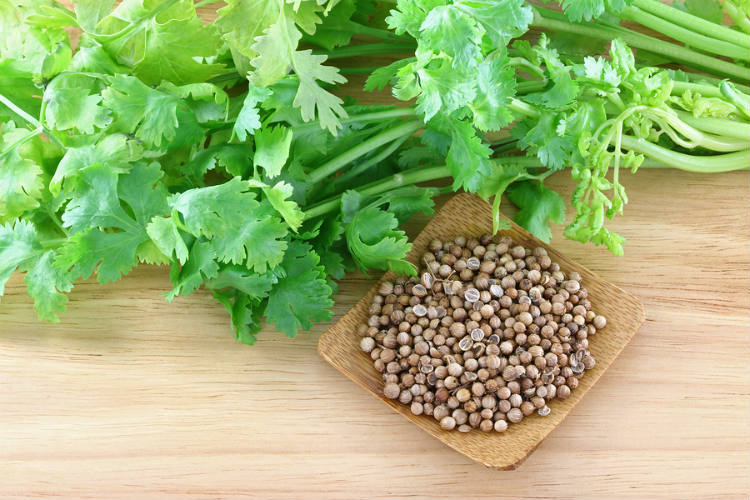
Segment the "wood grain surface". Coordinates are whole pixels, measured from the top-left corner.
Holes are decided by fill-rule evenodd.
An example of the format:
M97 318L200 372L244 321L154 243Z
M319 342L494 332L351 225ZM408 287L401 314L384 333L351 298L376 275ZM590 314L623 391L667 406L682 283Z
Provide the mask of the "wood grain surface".
M166 303L161 297L169 285L167 268L140 266L118 284L100 285L91 280L78 284L70 297L69 310L59 325L38 324L21 276L12 276L0 305L0 497L64 498L472 498L747 498L750 494L750 188L748 172L706 176L671 170L643 170L622 176L631 201L612 227L628 238L625 257L615 258L604 250L564 240L557 226L551 242L559 251L644 300L647 319L640 331L591 391L518 471L498 472L473 463L422 432L344 377L316 354L317 339L332 321L290 340L266 327L254 347L243 346L234 341L227 312L204 291ZM341 281L333 321L339 319L377 280L354 274ZM551 176L549 184L569 197L572 187L568 173ZM418 215L406 224L407 232L414 237L428 220ZM382 102L388 95L352 92L363 102ZM348 89L361 88L362 78L354 77Z
M550 402L551 413L545 418L534 415L510 426L506 432L498 433L444 431L433 417L413 415L408 405L384 397L382 374L374 370L372 358L360 349L361 338L356 332L370 317L369 308L383 280L393 281L399 276L392 272L387 273L333 326L322 335L318 343L318 353L341 372L413 423L461 454L488 467L501 470L512 470L517 468L563 420L598 380L631 340L645 320L643 304L638 298L607 281L538 239L510 220L504 219L511 227L496 234L495 242L506 236L527 248L545 247L551 259L566 273L578 272L595 312L608 318L606 327L590 337L590 350L597 363L579 379L580 383L567 399ZM413 246L406 259L419 267L424 265L421 259L432 240L452 241L460 236L478 238L493 231L492 212L490 205L477 196L469 193L452 196L441 208L413 241Z

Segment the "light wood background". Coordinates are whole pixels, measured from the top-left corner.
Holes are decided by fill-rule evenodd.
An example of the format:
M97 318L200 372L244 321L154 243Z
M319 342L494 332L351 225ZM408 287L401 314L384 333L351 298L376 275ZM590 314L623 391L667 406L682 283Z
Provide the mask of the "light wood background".
M142 266L116 284L100 285L90 280L77 285L61 325L39 324L19 274L10 279L0 306L0 497L91 498L351 498L355 497L472 498L747 498L750 493L750 244L749 177L747 172L706 176L670 170L643 170L623 176L631 202L612 226L628 238L625 257L615 258L604 250L564 240L558 226L551 243L601 276L643 298L647 317L645 325L596 386L517 471L497 472L470 462L416 428L333 369L316 355L316 341L328 323L290 340L267 327L254 347L243 346L234 341L227 313L205 292L166 303L160 296L169 286L167 269ZM375 281L354 274L342 281L334 310L335 322ZM573 185L566 173L551 177L549 185L569 195ZM422 216L407 222L407 231L414 237L427 219ZM363 101L382 100L382 95L361 96Z

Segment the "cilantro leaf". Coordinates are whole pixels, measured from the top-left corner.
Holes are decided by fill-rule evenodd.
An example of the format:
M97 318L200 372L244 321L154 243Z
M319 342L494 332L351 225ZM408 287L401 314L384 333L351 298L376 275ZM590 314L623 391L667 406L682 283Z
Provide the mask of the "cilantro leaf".
M29 296L34 300L34 308L40 319L50 322L59 322L59 314L65 312L67 299L63 292L68 292L74 287L67 275L54 267L56 255L55 250L48 250L39 256L26 272L25 279Z
M42 168L31 159L22 157L18 150L13 149L0 156L0 223L8 222L20 216L25 212L39 206L39 200L42 194L43 185ZM26 129L16 128L14 122L6 122L0 129L0 151L5 151L7 147L23 137L30 132Z
M169 3L153 0L124 0L113 12L98 23L99 31L92 35L118 62L132 68L135 75L147 84L158 84L163 80L168 80L177 85L206 81L224 72L224 64L205 61L217 54L223 42L214 24L205 25L197 16L192 0L178 0Z
M633 0L563 0L562 6L567 17L572 21L579 21L584 20L589 21L599 17L607 11L616 14L620 13L627 5L631 4Z
M43 251L38 241L37 232L33 224L27 221L22 220L18 220L13 223L10 222L0 226L0 297L4 292L4 288L5 284L18 266L42 253Z
M255 147L254 164L264 169L267 176L273 178L278 176L289 157L290 147L293 135L292 128L281 126L264 128L255 135Z
M299 329L308 330L312 325L312 321L326 321L331 319L331 313L329 309L333 304L331 297L331 289L326 280L325 269L320 264L320 259L318 255L309 244L298 241L292 241L280 265L286 275L280 278L270 292L265 309L265 315L268 321L275 324L276 328L290 337L294 337Z
M470 107L474 111L473 124L480 130L484 131L497 130L507 125L513 120L513 116L508 107L511 99L515 94L516 84L513 70L507 64L507 57L503 56L484 61L478 66L477 83L478 90L477 96Z
M177 111L180 100L176 97L151 88L146 85L136 78L124 75L116 75L112 80L111 86L102 93L105 106L112 110L115 116L114 128L127 133L133 133L149 147L160 147L163 142L169 142L175 138L178 124Z
M472 18L454 6L439 6L432 9L427 15L420 27L420 38L433 50L439 53L442 51L452 57L454 68L461 68L473 64L475 59L481 55L478 45L481 41L482 33Z
M521 209L514 220L544 242L549 242L551 235L548 221L559 224L564 223L565 213L565 204L558 193L548 188L539 182L529 181L515 182L507 191L509 200Z
M257 87L250 82L247 95L244 100L232 130L232 135L237 137L240 141L244 142L248 134L253 134L255 130L261 127L260 116L257 105L265 100L271 93L267 88Z
M184 264L188 257L188 249L174 222L174 219L170 217L154 217L146 228L147 233L152 241L161 252L170 258L174 255L181 264Z
M174 262L169 273L173 285L173 289L165 295L169 302L179 295L188 295L192 293L201 286L204 282L218 277L219 265L216 261L217 256L210 242L197 240L191 247L187 261L181 266Z

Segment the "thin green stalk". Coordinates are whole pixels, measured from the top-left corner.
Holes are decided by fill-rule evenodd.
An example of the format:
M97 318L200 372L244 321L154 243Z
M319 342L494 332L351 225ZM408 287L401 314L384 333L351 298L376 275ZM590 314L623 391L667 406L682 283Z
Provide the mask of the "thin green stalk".
M380 121L400 117L415 116L416 112L414 107L406 107L354 115L339 120L344 125L351 123L364 123L376 121ZM317 121L313 121L298 126L292 127L294 133L298 134L313 129L321 128Z
M691 83L695 83L701 85L707 84L717 88L725 79L716 78L703 74L689 73L685 73ZM750 87L748 86L739 84L735 82L735 86L741 91L745 93L750 94Z
M724 9L727 13L734 21L739 28L747 34L750 34L750 20L745 13L738 9L736 5L729 1L724 1L722 5Z
M400 138L396 139L381 151L367 160L358 165L342 175L335 180L335 184L340 184L364 172L372 166L382 161L387 158L403 144L410 136L409 135L405 135Z
M352 74L369 74L379 68L379 66L368 66L366 67L352 67L346 68L348 67L339 68L339 72L343 75Z
M407 121L390 129L380 133L361 143L353 148L321 165L310 173L308 177L310 182L314 184L321 181L341 168L367 153L404 135L409 136L424 126L420 120L413 120Z
M194 7L196 10L201 7L221 2L222 0L202 0L195 4Z
M524 102L517 99L513 98L508 105L509 108L523 115L533 117L537 117L540 115L539 111L530 105Z
M750 162L750 150L709 156L694 156L673 151L654 144L645 139L622 135L622 146L626 149L647 155L672 167L682 170L704 173L715 173L747 169Z
M664 3L658 0L634 0L633 5L651 14L667 20L674 24L687 28L697 33L735 44L741 47L750 47L750 36L731 29L725 26L714 23L675 8ZM723 6L729 13L728 5L732 5L728 2L724 2Z
M368 26L355 22L351 22L347 24L354 29L355 33L381 39L388 39L403 40L407 37L398 35L388 30L384 29L375 28Z
M49 218L62 233L67 237L70 235L63 225L61 219L57 215L57 214L50 209L45 207L45 212Z
M516 89L516 93L520 95L526 94L543 90L546 86L548 82L545 78L544 80L538 80L522 81L517 84Z
M9 145L0 153L0 161L13 151L35 137L42 133L43 129L42 127L38 127L35 129L30 131L26 134Z
M450 171L447 166L439 166L435 167L419 167L401 172L376 182L366 185L356 191L364 196L371 196L385 192L399 187L406 186L450 176ZM338 210L340 203L341 195L337 195L326 200L320 202L304 210L306 219L311 219Z
M723 97L718 87L714 86L690 82L678 81L674 80L673 83L673 88L672 95L681 95L688 91L694 92L706 97Z
M682 121L695 128L727 138L732 138L746 141L750 147L750 124L738 121L718 118L706 117L695 118L691 113L680 110L676 110L676 114Z
M41 123L35 118L19 107L9 99L4 96L5 95L0 94L0 102L10 109L25 120L36 128L42 127Z
M42 247L46 249L49 248L53 248L58 247L68 241L68 239L66 238L59 238L55 239L51 239L45 240L41 242Z
M335 48L329 51L314 51L315 54L319 54L326 55L329 60L334 59L356 57L371 55L403 53L413 53L417 46L415 42L385 42L379 43L352 45Z
M584 24L571 23L560 14L550 10L536 7L534 11L534 20L532 24L539 28L606 40L620 38L630 46L663 55L670 59L706 69L713 73L741 79L746 81L750 79L750 70L744 67L703 54L697 53L691 49L664 41L626 29L592 23Z
M743 46L709 37L693 30L684 28L676 24L671 20L664 19L633 6L624 8L620 15L621 18L631 20L651 29L688 45L692 48L715 54L746 61L750 61L750 40Z

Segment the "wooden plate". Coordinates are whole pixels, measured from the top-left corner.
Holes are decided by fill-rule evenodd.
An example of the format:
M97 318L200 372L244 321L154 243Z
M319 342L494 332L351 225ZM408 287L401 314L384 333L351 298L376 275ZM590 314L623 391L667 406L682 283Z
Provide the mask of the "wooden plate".
M558 262L564 272L576 271L580 273L595 311L605 316L608 322L606 328L591 338L590 349L597 364L581 378L579 385L567 400L554 400L549 405L552 411L548 417L541 417L536 414L510 426L504 433L483 433L477 429L467 433L444 431L432 417L413 415L408 406L385 398L382 393L383 383L381 374L376 371L369 356L359 349L360 338L356 332L358 326L367 320L369 306L380 282L374 286L346 315L322 335L318 344L318 353L337 369L406 418L453 449L473 460L492 468L508 470L517 468L525 459L565 417L597 381L635 334L645 319L643 305L638 298L605 281L581 265L567 258L511 222L511 229L499 233L496 237L507 234L522 245L532 248L538 246L545 247L553 261ZM492 226L490 205L471 194L458 194L448 201L417 237L407 259L416 264L432 239L452 239L461 235L469 237L491 232ZM395 274L388 271L381 280L394 280Z

